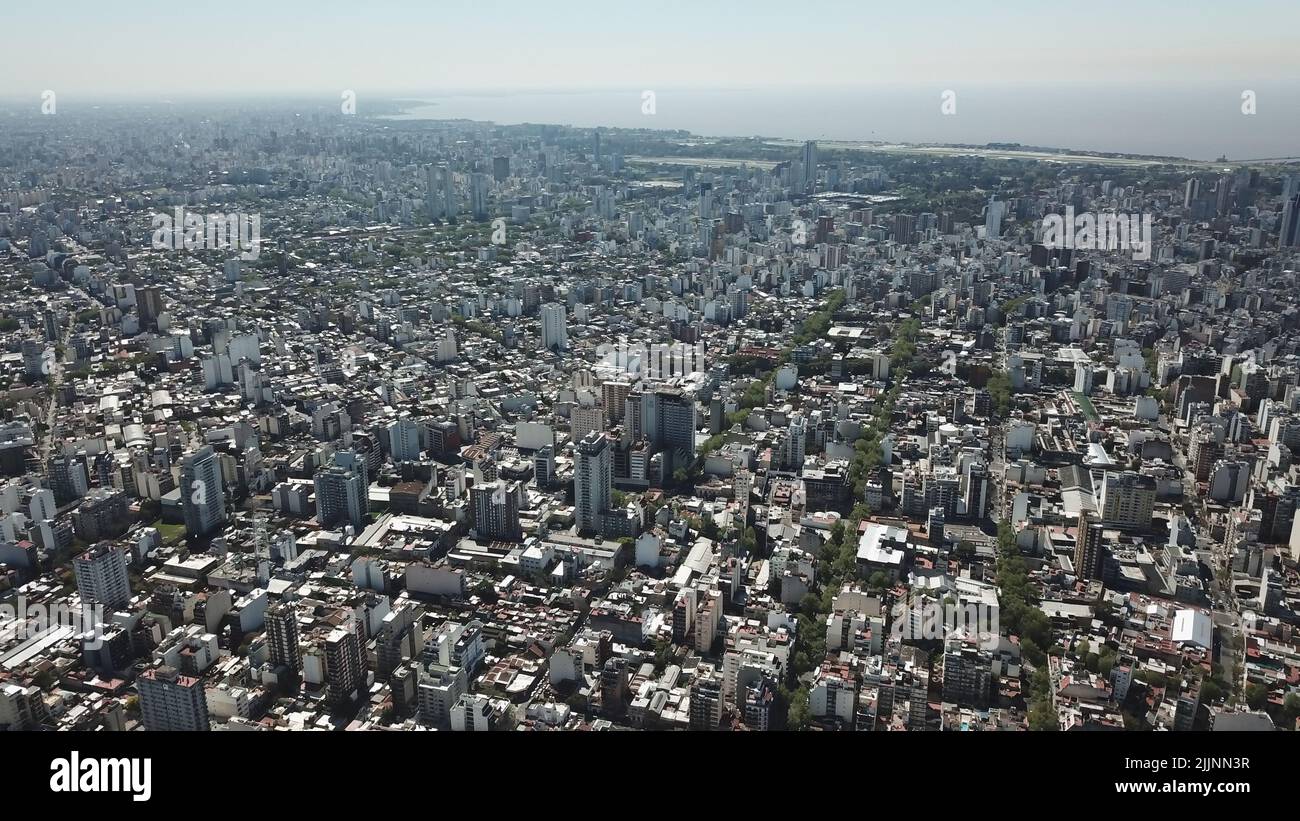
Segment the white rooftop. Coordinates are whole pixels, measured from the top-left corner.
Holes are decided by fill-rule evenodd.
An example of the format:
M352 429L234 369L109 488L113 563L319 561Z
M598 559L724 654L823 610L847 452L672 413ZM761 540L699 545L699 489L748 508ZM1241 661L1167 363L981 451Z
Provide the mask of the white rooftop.
M857 553L858 560L880 564L896 564L901 566L904 552L891 544L903 545L907 543L908 531L905 527L893 526L873 522L868 524L860 538Z
M1206 649L1212 648L1213 631L1210 617L1205 612L1189 609L1178 610L1175 616L1172 632L1172 637L1175 642L1193 644Z

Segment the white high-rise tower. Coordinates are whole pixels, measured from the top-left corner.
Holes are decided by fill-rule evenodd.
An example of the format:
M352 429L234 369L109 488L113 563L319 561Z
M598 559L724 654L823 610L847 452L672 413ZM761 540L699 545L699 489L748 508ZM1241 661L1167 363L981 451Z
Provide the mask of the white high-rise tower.
M548 350L567 350L567 328L566 311L563 305L555 303L549 303L541 307L541 315L542 347Z

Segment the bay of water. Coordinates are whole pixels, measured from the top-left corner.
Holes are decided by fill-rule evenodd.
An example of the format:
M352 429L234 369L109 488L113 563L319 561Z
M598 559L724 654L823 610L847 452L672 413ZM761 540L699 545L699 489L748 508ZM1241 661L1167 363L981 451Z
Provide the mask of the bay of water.
M1254 87L1254 114L1243 113L1243 88L1145 88L1136 80L1131 85L1110 88L1047 84L1019 87L750 89L713 90L631 89L623 91L510 92L420 96L399 118L487 120L501 124L541 123L588 127L679 129L703 136L760 136L778 138L957 144L1017 143L1021 145L1213 160L1225 155L1230 161L1300 156L1300 85ZM654 112L646 114L645 91L654 91ZM951 114L944 114L944 91L953 91Z

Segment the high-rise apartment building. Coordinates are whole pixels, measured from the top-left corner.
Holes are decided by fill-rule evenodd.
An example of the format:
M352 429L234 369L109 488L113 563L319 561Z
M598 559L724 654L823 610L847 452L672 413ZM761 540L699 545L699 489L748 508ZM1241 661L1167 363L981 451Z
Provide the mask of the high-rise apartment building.
M483 485L477 485L471 489L476 530L479 538L497 541L520 541L522 536L519 514L519 483L499 479Z
M1300 194L1295 194L1285 201L1279 226L1279 248L1284 248L1300 246Z
M215 451L208 445L183 459L181 474L181 498L187 532L191 536L203 536L219 528L226 521L225 497L219 460Z
M1106 525L1131 530L1142 530L1150 528L1156 493L1156 483L1154 478L1131 471L1108 471L1102 479L1099 497L1099 506L1101 518Z
M265 628L271 664L283 666L289 670L292 677L296 680L301 671L300 633L295 608L287 603L280 603L267 610L265 617Z
M592 432L578 444L574 475L574 485L577 528L580 533L598 533L601 529L601 517L609 510L612 493L613 456L609 438L600 432Z
M74 575L83 604L97 603L109 611L126 606L130 601L131 593L125 555L107 542L101 542L73 558Z
M1104 531L1102 522L1088 512L1083 512L1078 520L1074 558L1075 572L1080 579L1101 579L1105 555Z
M56 504L61 507L85 496L89 489L89 480L83 458L71 455L60 455L50 459L47 464L47 471L50 487L54 493Z
M390 452L395 462L408 461L418 461L422 456L421 432L423 428L422 424L408 417L404 417L395 421L388 426L388 433Z
M658 450L665 452L664 472L669 475L678 467L687 467L695 458L696 408L694 398L680 388L667 385L660 385L642 393L640 423L643 436Z
M549 303L541 306L540 316L541 324L542 347L547 350L560 351L567 349L567 323L565 306L557 303Z
M361 654L362 650L357 633L352 629L341 627L330 632L325 641L325 668L326 700L331 706L335 707L354 702L360 695L364 687L364 669L362 665Z
M366 470L363 461L348 451L336 452L332 465L316 473L315 486L317 519L322 527L332 527L342 524L350 524L355 527L361 526L368 514L368 487Z
M199 678L182 674L174 668L165 666L146 670L138 676L136 682L142 721L146 729L152 731L206 731L210 729L205 690Z

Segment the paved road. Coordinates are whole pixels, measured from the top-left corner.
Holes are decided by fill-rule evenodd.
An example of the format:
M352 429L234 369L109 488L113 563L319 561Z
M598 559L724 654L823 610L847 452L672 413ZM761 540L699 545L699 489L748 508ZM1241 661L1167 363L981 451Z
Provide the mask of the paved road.
M55 355L48 378L47 390L49 394L49 401L44 420L46 431L41 443L41 464L45 464L52 454L55 442L60 439L56 418L58 409L57 398L58 389L62 383L65 370L63 356ZM83 303L89 306L102 307L102 303L94 299L78 286L69 283L69 290L81 300L69 300L75 304L70 307L69 312L72 317ZM66 345L70 335L71 321L61 324L59 331L59 338L54 342L58 346L63 346L66 353Z

